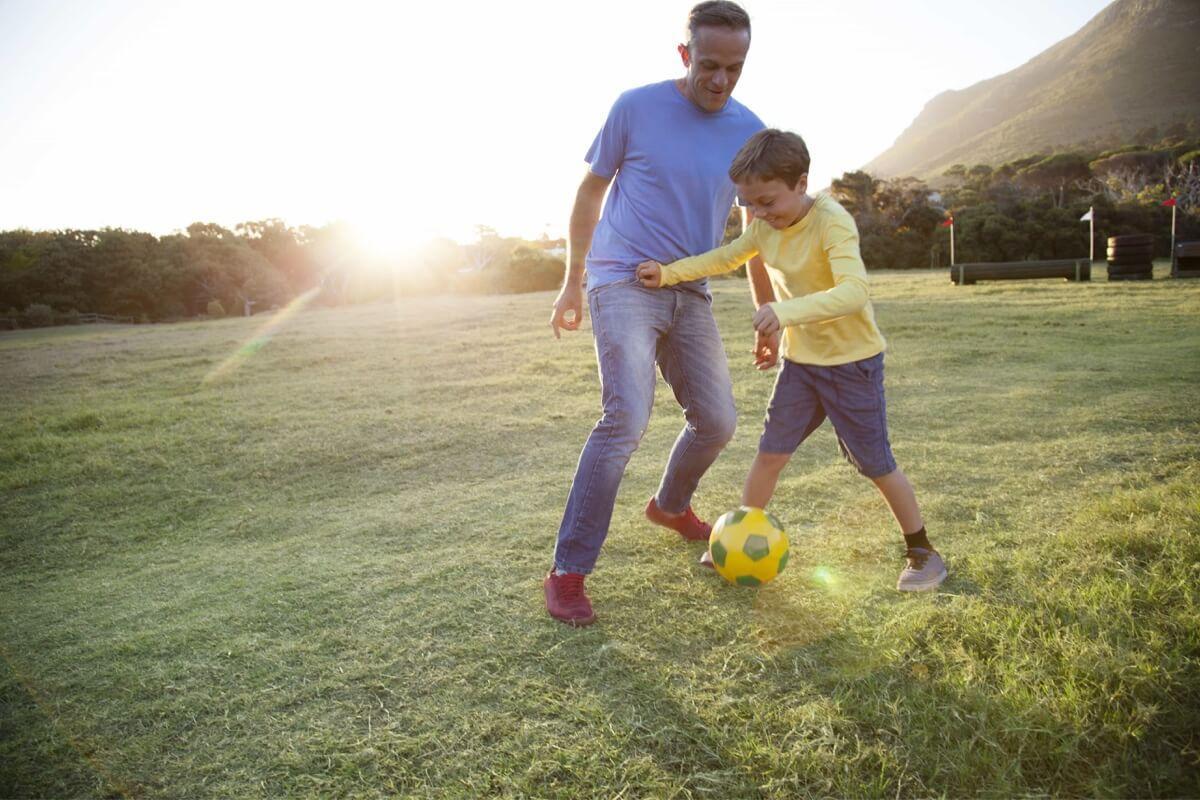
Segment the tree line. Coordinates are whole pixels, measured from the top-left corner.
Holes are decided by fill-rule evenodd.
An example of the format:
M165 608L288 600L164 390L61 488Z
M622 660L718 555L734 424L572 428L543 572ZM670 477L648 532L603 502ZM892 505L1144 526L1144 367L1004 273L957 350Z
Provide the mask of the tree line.
M464 245L442 238L406 255L387 258L363 249L347 225L289 227L278 219L244 222L231 229L199 221L180 232L161 237L123 229L0 232L0 321L11 327L67 321L82 314L100 314L148 322L257 312L281 306L300 294L319 288L316 302L335 305L438 292L481 293L538 291L558 288L564 272L564 242L503 237L487 226L477 226L475 243ZM1156 256L1168 257L1170 209L1160 204L1167 197L1177 198L1179 240L1200 239L1200 141L1177 136L1096 154L1073 151L1032 156L998 166L957 164L928 182L911 178L878 178L862 171L848 172L832 182L831 192L857 220L867 269L931 268L949 264L949 236L942 223L954 215L957 262L1076 258L1088 253L1088 226L1078 218L1094 206L1098 254L1104 254L1102 237L1131 233L1154 233ZM727 240L741 231L734 213L726 230Z
M194 223L184 231L161 237L123 229L0 232L0 320L14 327L68 322L85 314L98 314L143 322L169 321L208 316L243 315L282 306L295 297L318 288L315 302L331 305L358 303L399 295L445 291L465 293L533 291L556 288L563 276L562 241L530 241L502 237L490 228L479 227L479 241L465 247L447 239L435 240L410 253L387 257L365 249L347 225L289 227L278 219L240 223L233 230L210 223Z
M1171 211L1161 201L1177 197L1177 240L1200 239L1200 141L1170 136L1151 146L1134 145L1098 153L1072 151L1031 156L997 166L956 164L928 183L914 178L880 179L864 172L849 172L832 182L831 193L853 214L860 231L862 255L868 268L925 268L949 265L949 235L942 224L953 215L957 263L988 262L1087 257L1089 226L1079 218L1094 207L1097 256L1104 256L1104 237L1133 233L1149 233L1155 236L1155 257L1169 258Z

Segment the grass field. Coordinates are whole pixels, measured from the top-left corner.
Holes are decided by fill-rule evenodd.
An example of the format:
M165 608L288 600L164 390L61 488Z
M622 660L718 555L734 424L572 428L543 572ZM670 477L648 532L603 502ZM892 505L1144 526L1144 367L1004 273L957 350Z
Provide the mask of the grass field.
M541 587L576 457L600 406L589 333L554 340L546 324L552 295L428 299L298 313L270 342L252 342L263 317L161 326L61 328L0 335L0 796L182 797L270 796L595 797L1200 796L1200 280L1131 284L1038 282L952 287L942 271L876 276L876 313L889 343L887 385L894 452L912 480L952 576L939 594L905 597L893 590L903 548L875 489L840 460L828 426L799 450L772 505L794 543L789 571L760 591L728 587L695 563L701 549L650 527L641 517L681 418L664 386L649 430L627 473L599 568L588 583L600 621L575 631L545 616ZM736 504L772 380L750 368L749 303L741 283L721 281L714 302L733 366L740 433L701 485L695 506L710 518ZM247 342L241 363L217 369Z

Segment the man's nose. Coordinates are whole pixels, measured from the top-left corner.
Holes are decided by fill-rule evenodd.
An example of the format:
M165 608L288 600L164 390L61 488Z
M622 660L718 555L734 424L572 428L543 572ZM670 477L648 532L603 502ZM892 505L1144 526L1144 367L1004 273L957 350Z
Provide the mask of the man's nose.
M718 70L714 75L712 81L713 85L723 89L727 87L729 83L729 79L724 70Z

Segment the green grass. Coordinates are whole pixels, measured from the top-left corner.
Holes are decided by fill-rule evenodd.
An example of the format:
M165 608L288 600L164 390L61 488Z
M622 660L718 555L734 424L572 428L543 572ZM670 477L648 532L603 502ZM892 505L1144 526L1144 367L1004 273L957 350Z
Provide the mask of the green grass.
M302 313L236 369L206 383L203 379L252 336L264 317L164 326L71 328L0 335L0 796L224 797L229 796L601 797L1200 796L1200 280L1130 284L1037 282L951 287L941 271L875 276L876 313L890 344L887 379L892 440L952 574L941 593L913 597L894 592L901 541L876 491L841 461L828 426L799 450L772 504L794 542L791 566L762 591L728 587L695 563L701 549L649 527L640 516L681 420L665 386L642 446L630 464L598 570L589 582L600 622L576 631L546 617L540 590L577 455L598 410L599 391L588 332L554 341L547 326L551 295L431 299ZM740 282L719 282L714 303L733 366L741 429L702 485L695 504L709 518L736 504L772 381L749 366L749 302Z

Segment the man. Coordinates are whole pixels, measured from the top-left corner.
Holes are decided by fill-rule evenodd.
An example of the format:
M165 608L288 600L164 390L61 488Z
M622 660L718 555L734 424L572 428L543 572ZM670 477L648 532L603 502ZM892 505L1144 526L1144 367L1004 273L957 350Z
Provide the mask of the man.
M555 618L572 625L588 625L596 618L584 586L606 537L620 480L649 420L658 366L684 412L686 422L670 454L658 491L648 502L645 516L691 540L705 540L712 528L697 517L689 504L698 482L733 435L736 419L730 376L705 279L662 290L643 289L636 277L637 265L649 259L664 262L710 250L720 242L735 190L726 172L734 154L763 124L754 114L731 98L745 62L751 39L749 17L735 2L716 0L695 5L688 18L688 42L677 47L687 75L627 91L619 97L586 156L590 168L578 190L570 220L568 270L549 322L555 334L578 329L582 319L584 269L602 390L603 415L590 434L580 457L557 540L553 567L544 582L547 610ZM764 269L758 260L750 268L753 297L758 305L775 299ZM775 365L778 335L756 341L756 359L761 369Z

